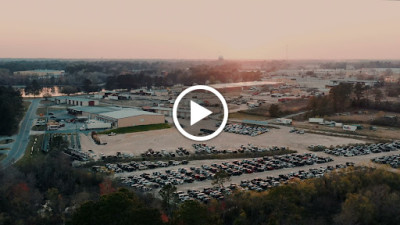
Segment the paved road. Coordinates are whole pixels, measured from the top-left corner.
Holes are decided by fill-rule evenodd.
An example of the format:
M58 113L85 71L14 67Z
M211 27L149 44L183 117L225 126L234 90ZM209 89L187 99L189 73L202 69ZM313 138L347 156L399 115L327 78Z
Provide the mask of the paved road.
M29 141L30 130L31 130L34 120L37 116L36 117L36 112L40 102L40 99L33 99L30 106L21 124L18 135L16 135L15 141L13 144L11 149L8 154L6 158L0 162L1 168L6 168L12 164L17 160L21 158L24 154Z

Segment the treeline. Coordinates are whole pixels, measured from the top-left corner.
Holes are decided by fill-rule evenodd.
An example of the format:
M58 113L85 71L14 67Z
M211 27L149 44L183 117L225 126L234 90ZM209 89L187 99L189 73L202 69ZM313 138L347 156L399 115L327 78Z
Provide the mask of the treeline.
M163 205L152 205L139 200L136 196L127 190L123 189L109 195L103 196L97 201L92 201L85 203L79 207L68 224L88 225L93 224L116 224L123 225L144 224L197 225L240 224L245 225L268 224L322 224L379 224L394 225L400 223L400 175L378 169L357 168L344 171L346 173L333 173L321 178L304 181L296 181L261 193L253 192L236 192L222 201L212 201L207 205L194 201L186 201L180 204L169 198L169 210Z
M378 88L372 88L361 85L363 84L358 83L354 85L342 83L342 84L336 86L331 89L328 95L324 96L319 96L310 98L308 104L308 108L310 111L307 116L322 116L329 115L333 113L342 112L349 110L352 108L358 108L378 110L394 112L400 112L400 102L395 102L383 101L385 97L384 93Z
M56 147L52 146L49 154L35 153L34 156L26 156L15 165L4 170L0 170L0 224L7 225L19 224L22 225L47 225L65 224L66 219L72 215L75 206L90 200L97 200L101 194L110 193L111 182L104 180L103 177L91 173L87 171L78 170L71 167L71 159L60 151L56 151ZM60 137L56 145L62 146Z
M20 92L13 89L14 88L0 86L0 135L11 135L15 133L18 129L19 123L23 115L24 109L22 102L22 98Z
M106 89L132 89L141 87L162 86L171 86L175 84L193 85L194 84L224 83L236 82L255 81L260 80L261 76L261 72L244 72L239 70L239 64L233 63L226 63L228 64L209 66L211 65L200 65L191 67L185 70L176 70L166 73L155 75L148 71L144 71L134 74L132 73L108 77L106 84Z
M179 202L173 194L176 189L172 186L165 188L160 193L162 200L155 199L152 194L135 193L126 189L120 189L110 181L100 175L81 169L72 168L70 158L64 154L55 146L48 154L41 156L37 155L31 159L0 173L0 224L58 225L56 224L79 225L106 224L127 225L163 224L168 225L223 225L240 224L244 225L269 224L367 224L400 224L400 175L381 169L375 169L362 167L350 168L340 172L333 172L323 177L304 181L294 180L287 184L260 193L251 191L242 192L236 191L222 201L212 200L208 205L195 201ZM62 138L55 144L62 146Z
M367 68L400 68L400 61L361 61L359 62L332 62L322 63L320 67L324 69L346 69L347 65L351 65L352 66L356 69Z
M66 66L70 63L70 61L58 60L14 60L12 61L0 61L0 68L6 69L7 70L12 74L13 72L20 71L42 69L64 70Z

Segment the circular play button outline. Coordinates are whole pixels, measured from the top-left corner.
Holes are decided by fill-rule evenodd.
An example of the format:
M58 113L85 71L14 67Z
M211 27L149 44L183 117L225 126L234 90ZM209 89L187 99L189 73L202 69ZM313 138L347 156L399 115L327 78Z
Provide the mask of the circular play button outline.
M227 122L228 118L228 107L226 102L223 96L215 89L209 86L203 85L195 85L197 86L193 86L186 89L181 93L179 95L175 101L173 108L173 114L172 112L173 120L173 121L176 127L181 134L187 138L196 141L206 141L211 139L215 137L220 134L223 130ZM183 97L189 93L196 90L205 90L211 92L218 97L219 100L222 104L224 113L222 122L218 129L213 133L209 135L205 136L195 136L190 134L183 129L178 120L177 115L178 106Z

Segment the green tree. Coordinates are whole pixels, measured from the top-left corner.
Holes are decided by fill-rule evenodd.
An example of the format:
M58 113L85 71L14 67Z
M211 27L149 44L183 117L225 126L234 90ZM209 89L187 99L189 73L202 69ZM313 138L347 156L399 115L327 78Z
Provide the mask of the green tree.
M69 96L71 94L77 93L78 91L79 90L75 87L71 86L64 86L63 88L62 86L61 93L66 94Z
M83 90L88 93L89 91L90 93L92 84L91 80L86 78L85 80L84 78L83 85Z
M41 89L42 89L37 80L32 80L32 82L28 85L25 87L25 93L29 95L30 94L32 94L34 97L40 94Z
M177 189L174 185L170 184L166 185L159 191L159 193L162 199L162 203L163 207L166 211L169 216L173 215L172 214L172 210L175 208L177 199L176 201L175 193Z
M353 84L342 83L332 88L331 89L329 95L332 100L332 101L334 112L344 111L345 110L349 107L350 103L350 96L353 90Z
M52 96L49 92L45 92L47 93L43 94L43 98L47 101L48 99L52 97Z
M376 103L380 103L383 98L383 92L379 89L375 89L373 90L374 98Z
M363 93L364 94L365 87L360 83L356 83L356 85L354 87L354 93L356 97L356 101L359 102L360 102L360 100L364 97Z
M212 181L212 185L215 186L223 187L225 182L229 182L231 179L229 174L224 170L219 170L215 175Z
M10 87L0 87L0 135L10 135L14 133L18 130L18 125L23 113L24 106L23 108L21 93L17 91Z
M272 104L269 108L269 115L272 117L279 117L281 113L280 110L279 105L277 104Z
M101 196L100 200L96 202L90 201L81 205L72 217L71 224L78 225L91 225L96 224L119 225L146 225L151 224L153 225L162 224L160 212L156 209L147 207L139 200L135 194L125 189L120 189L119 191L108 195Z
M201 225L212 224L214 223L210 223L210 217L205 206L197 201L188 200L190 201L186 201L180 205L178 210L176 212L176 224L187 225Z

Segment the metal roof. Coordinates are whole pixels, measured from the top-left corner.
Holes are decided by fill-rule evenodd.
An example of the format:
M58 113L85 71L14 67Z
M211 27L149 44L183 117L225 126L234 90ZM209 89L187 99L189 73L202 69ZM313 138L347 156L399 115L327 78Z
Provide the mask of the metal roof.
M58 96L54 98L57 99L65 99L69 100L82 101L95 101L97 100L86 98L81 97L65 96Z
M119 119L131 117L145 115L161 115L163 114L159 114L145 111L135 109L127 108L123 108L123 109L115 111L103 113L98 114L101 116L104 116L116 119Z
M87 106L75 106L71 107L68 107L68 109L71 109L77 111L85 112L94 114L98 114L103 113L115 111L121 109L118 107L105 107Z
M268 124L268 122L267 121L263 121L249 120L242 120L242 123L246 124L250 124L263 126L267 126Z

